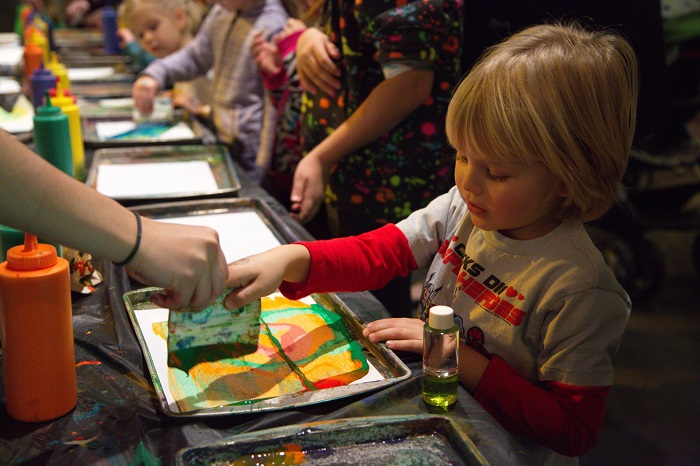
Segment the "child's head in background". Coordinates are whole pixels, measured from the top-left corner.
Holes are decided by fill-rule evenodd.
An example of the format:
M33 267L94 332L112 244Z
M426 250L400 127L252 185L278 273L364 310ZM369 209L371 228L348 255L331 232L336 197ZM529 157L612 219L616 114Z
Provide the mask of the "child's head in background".
M175 52L189 43L197 31L205 13L204 7L193 0L124 0L119 8L119 20L134 33L144 49L156 57L160 58Z
M614 32L585 30L581 25L559 23L529 27L488 50L460 84L453 97L447 112L447 137L458 152L457 169L465 153L483 165L494 183L500 182L489 171L489 164L511 166L543 166L556 182L557 199L550 214L556 221L568 220L589 221L600 217L609 209L620 189L634 134L638 89L638 72L635 54L629 43ZM507 177L500 177L502 186L509 186Z

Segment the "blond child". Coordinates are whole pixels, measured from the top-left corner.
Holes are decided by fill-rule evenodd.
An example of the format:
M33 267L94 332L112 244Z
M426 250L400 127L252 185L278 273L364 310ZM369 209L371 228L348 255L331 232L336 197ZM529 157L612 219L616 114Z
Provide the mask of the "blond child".
M629 315L631 302L585 231L583 223L601 217L613 203L628 159L634 131L637 95L637 63L630 44L612 32L587 30L575 24L552 24L529 27L487 51L455 91L446 116L447 135L456 152L455 187L403 221L358 236L282 246L229 265L228 285L237 289L225 301L232 308L279 289L291 299L315 292L356 291L382 287L391 277L407 275L413 269L428 269L420 305L421 319L383 319L368 324L363 333L373 342L385 341L392 350L422 352L422 327L432 305L451 305L460 328L459 381L508 431L530 442L540 463L572 463L595 444L605 416L605 400L613 383L611 357L616 352Z
M254 31L261 30L272 36L282 30L288 15L279 0L214 0L215 4L207 15L195 38L188 45L176 52L155 61L146 68L134 84L132 92L136 107L142 114L150 114L153 109L153 101L157 92L177 81L189 80L213 70L212 107L212 119L219 141L229 146L233 158L254 182L259 182L264 170L258 163L258 157L264 158L267 151L263 122L265 102L264 89L252 56L252 40Z
M163 58L181 49L191 43L200 26L206 9L199 3L193 0L125 0L119 7L119 20L124 25L118 32L124 44L124 49L142 69L151 63L154 58ZM211 79L204 75L188 81L180 81L173 83L173 103L196 116L207 119L211 112Z

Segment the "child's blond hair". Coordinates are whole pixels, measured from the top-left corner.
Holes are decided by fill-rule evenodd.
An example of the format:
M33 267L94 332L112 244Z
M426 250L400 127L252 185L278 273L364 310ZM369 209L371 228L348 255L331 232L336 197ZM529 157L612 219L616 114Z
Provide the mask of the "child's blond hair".
M139 11L144 8L150 8L165 12L174 12L176 8L180 8L184 11L186 19L186 28L189 33L193 35L197 33L206 11L205 6L194 0L124 0L119 7L118 12L119 19L123 22L125 26L130 27L134 17L139 15Z
M459 85L448 108L446 124L448 139L457 150L505 162L543 163L561 182L567 194L557 215L560 220L569 219L587 221L599 218L609 209L620 189L634 134L638 91L638 74L636 57L630 44L619 35L610 31L590 31L575 23L567 24L557 23L529 27L488 50Z

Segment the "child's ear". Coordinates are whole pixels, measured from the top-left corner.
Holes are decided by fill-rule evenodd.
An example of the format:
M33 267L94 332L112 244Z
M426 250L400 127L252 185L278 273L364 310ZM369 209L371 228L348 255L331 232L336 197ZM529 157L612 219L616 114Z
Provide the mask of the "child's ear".
M181 32L186 30L187 26L187 15L185 11L182 7L176 7L174 10L174 14L178 28Z
M569 194L568 190L563 182L560 181L558 190L557 191L557 195L562 198L566 198Z

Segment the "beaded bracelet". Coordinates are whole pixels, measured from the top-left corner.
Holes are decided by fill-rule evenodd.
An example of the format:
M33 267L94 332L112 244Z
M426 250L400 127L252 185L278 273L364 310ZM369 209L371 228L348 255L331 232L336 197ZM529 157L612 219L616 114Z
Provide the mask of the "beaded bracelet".
M141 240L142 234L142 223L141 218L138 212L132 211L136 218L137 222L137 236L135 244L129 255L128 255L126 259L120 262L115 262L114 265L119 266L123 266L129 263L133 259L137 252L139 248Z

